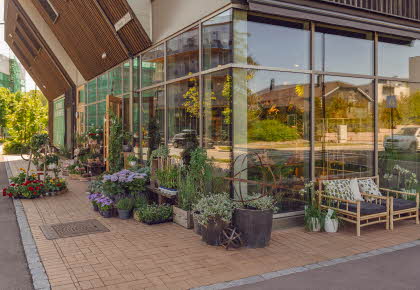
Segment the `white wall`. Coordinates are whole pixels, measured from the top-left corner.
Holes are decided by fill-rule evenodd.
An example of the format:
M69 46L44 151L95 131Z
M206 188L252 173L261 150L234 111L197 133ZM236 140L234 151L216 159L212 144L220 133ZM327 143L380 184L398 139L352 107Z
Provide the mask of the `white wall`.
M153 25L152 32L153 37L152 38L153 44L173 34L197 21L232 2L229 0L152 0L152 21Z
M53 33L36 8L33 4L31 0L19 0L19 2L34 24L48 45L69 75L73 81L77 86L81 85L85 83L84 79L60 43Z
M9 67L9 58L7 56L3 55L0 54L0 72L8 75L10 74Z

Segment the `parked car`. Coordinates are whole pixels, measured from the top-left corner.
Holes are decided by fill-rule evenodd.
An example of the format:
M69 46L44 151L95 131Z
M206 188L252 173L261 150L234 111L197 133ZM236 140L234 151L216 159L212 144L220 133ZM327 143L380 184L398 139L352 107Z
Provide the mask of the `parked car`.
M399 130L394 136L386 136L384 139L384 146L385 150L409 151L414 152L420 149L420 127L404 127Z
M186 142L191 138L197 138L197 142L198 141L198 137L196 131L194 130L188 129L184 129L181 133L175 134L173 138L172 137L172 141L174 148L182 148L186 146Z

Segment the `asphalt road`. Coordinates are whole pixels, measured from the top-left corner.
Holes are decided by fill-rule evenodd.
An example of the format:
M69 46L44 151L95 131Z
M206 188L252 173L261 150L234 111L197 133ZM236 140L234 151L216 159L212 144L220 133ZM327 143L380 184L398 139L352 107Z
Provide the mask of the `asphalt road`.
M358 289L393 290L420 289L420 246L415 247L358 260L348 262L331 266L285 276L258 283L231 288L229 289L246 290L303 289L320 289L324 290L331 289L337 290Z
M5 198L1 195L0 198L0 290L28 290L33 289L31 278L20 237L20 234L15 214L14 206L12 200ZM8 180L4 162L0 152L0 190L8 183Z

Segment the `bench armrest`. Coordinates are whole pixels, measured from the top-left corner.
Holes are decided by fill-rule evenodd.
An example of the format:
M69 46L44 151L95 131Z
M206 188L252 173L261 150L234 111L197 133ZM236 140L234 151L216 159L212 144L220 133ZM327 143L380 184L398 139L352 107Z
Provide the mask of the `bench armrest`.
M388 189L384 188L380 188L380 191L384 191L388 193L388 194L390 193L394 193L398 196L399 195L414 196L415 197L419 195L419 192L413 193L404 192L396 190Z

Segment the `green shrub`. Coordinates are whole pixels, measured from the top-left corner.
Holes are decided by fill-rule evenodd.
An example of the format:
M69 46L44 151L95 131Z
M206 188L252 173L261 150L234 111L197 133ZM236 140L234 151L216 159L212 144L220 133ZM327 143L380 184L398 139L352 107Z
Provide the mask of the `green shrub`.
M131 210L133 207L133 200L129 198L123 198L118 201L116 205L117 209L124 210Z
M288 126L276 120L259 120L261 121L256 121L251 124L248 132L248 137L249 141L264 141L271 142L284 141L295 140L299 138L299 135L297 129Z
M25 148L25 147L22 143L14 141L6 141L3 145L3 153L6 154L14 154L29 153L29 152L28 148Z
M148 200L146 196L142 195L141 195L137 197L134 202L134 208L136 209L140 209L148 205Z
M136 213L138 220L144 223L149 224L155 224L167 222L171 220L172 220L173 210L172 211L172 206L168 205L148 205L144 207L143 207L136 211Z

